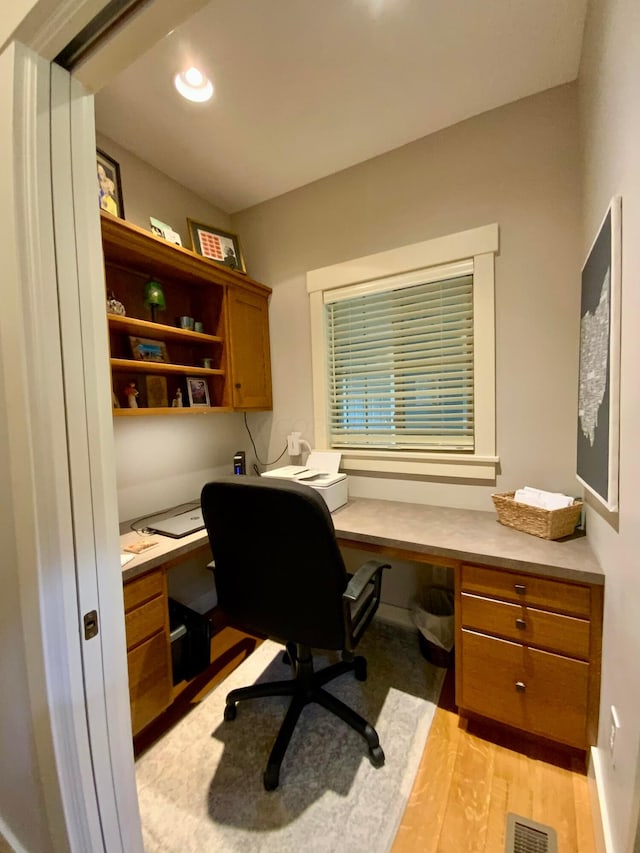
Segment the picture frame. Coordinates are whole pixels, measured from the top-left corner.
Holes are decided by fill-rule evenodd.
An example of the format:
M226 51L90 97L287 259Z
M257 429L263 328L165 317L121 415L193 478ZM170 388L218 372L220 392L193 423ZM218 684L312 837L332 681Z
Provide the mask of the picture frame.
M581 278L580 348L579 371L577 449L577 479L594 498L609 512L618 511L620 371L621 281L621 196L612 199L583 266Z
M169 361L166 345L163 341L159 341L135 336L129 336L132 353L135 360L154 363L168 363Z
M101 149L96 149L98 189L99 208L121 218L125 219L120 169L119 163Z
M150 217L150 227L152 233L176 245L182 246L181 237L171 226L153 217Z
M200 377L187 377L186 379L189 404L192 407L210 407L210 401L208 385L206 378Z
M187 223L193 251L202 256L242 273L246 273L246 268L237 235L212 226L203 224L187 218Z
M168 401L167 382L166 377L159 375L147 375L145 378L147 402L148 408L165 408L169 406Z

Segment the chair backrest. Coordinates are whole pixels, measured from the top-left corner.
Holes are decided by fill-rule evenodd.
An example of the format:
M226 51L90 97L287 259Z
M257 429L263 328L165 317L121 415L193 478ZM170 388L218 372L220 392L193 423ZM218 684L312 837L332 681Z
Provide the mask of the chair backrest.
M201 505L215 563L214 574L219 605L232 621L244 628L285 642L290 641L322 649L341 649L345 647L345 633L342 609L342 595L348 583L347 572L337 544L332 518L323 500L311 487L292 482L238 475L218 479L205 485L201 495Z

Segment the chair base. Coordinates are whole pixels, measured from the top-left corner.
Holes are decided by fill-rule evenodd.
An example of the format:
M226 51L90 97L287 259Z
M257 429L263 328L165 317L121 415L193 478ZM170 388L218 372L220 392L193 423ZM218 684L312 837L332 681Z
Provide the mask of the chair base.
M288 642L286 656L293 669L294 678L290 680L251 685L231 691L227 696L224 717L227 722L236 718L237 703L242 700L275 696L292 696L291 702L271 751L263 778L265 790L274 790L279 784L280 767L301 712L307 704L315 702L342 719L364 738L369 748L369 757L374 768L383 766L385 759L376 731L367 721L345 704L323 689L324 684L352 670L359 681L367 680L366 658L343 652L343 660L317 672L313 669L313 660L309 647Z

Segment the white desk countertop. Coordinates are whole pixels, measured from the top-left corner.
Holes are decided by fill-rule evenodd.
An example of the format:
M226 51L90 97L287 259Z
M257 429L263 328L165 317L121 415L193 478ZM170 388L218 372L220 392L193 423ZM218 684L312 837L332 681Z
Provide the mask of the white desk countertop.
M591 549L587 537L578 535L561 541L550 541L506 527L498 522L494 512L450 508L372 499L353 498L332 514L337 537L357 547L359 542L408 551L424 556L427 562L430 555L471 562L481 563L564 579L604 585L604 575ZM121 548L142 538L157 542L155 546L137 556L122 569L123 580L127 581L155 567L208 546L206 529L179 539L175 539L156 534L142 536L134 532L124 532L119 539Z

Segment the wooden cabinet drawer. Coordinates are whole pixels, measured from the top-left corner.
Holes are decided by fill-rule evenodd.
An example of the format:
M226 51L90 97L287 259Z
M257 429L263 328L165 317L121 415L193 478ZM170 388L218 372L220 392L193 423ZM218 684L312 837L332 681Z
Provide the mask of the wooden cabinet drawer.
M129 687L133 734L135 734L169 706L172 694L169 641L164 633L160 633L128 653Z
M132 609L157 596L163 594L164 590L164 578L161 570L155 570L147 573L133 580L129 581L124 584L124 603L125 613Z
M527 574L463 564L461 568L461 587L463 591L475 593L484 596L493 596L507 600L528 605L551 609L578 616L589 617L591 603L590 588L587 586L533 576Z
M154 634L165 629L167 617L167 603L164 596L159 596L125 614L125 625L128 650L134 647Z
M589 661L590 641L590 624L588 620L558 614L540 610L520 604L508 603L465 593L461 594L461 619L462 627L492 634L518 642L539 647Z
M586 721L589 673L589 664L508 641L484 636L468 630L462 630L462 657L464 664L461 672L459 703L461 709L477 713L508 725L582 749L587 747Z

